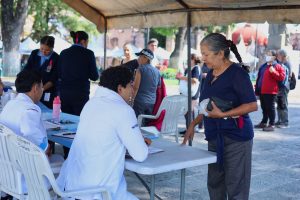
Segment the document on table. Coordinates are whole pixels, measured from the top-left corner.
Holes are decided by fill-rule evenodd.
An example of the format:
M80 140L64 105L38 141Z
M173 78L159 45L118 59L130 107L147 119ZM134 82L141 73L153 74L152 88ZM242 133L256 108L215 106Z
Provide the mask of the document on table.
M76 133L74 132L67 131L69 132L60 132L55 134L51 134L53 135L51 136L60 137L71 139L74 139L76 135Z
M57 130L55 129L59 130L60 128L60 124L54 123L48 120L43 120L43 124L46 130Z
M150 146L148 148L148 154L153 154L165 151L162 149Z
M150 146L148 148L148 155L157 153L162 152L165 150L158 148ZM128 151L126 150L125 158L132 158Z

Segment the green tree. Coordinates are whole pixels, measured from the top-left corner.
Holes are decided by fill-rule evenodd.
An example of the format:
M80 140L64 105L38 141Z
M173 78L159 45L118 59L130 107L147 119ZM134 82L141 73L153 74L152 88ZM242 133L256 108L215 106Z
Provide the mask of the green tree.
M20 38L23 28L27 14L28 6L28 0L1 0L1 29L3 45L3 75L8 76L14 76L19 72L20 68L19 55L18 51L20 42Z
M45 35L53 33L59 32L59 26L62 25L68 30L83 30L91 34L97 34L98 32L95 25L90 22L84 18L78 13L71 8L60 0L49 0L45 1L35 0L29 0L30 4L29 10L29 14L34 16L34 20L33 29L30 37L37 41Z

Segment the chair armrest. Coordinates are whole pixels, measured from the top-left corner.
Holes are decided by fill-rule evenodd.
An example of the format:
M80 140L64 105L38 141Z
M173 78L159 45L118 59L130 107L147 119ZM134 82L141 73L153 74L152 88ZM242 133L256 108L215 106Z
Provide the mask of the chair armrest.
M77 190L71 190L65 191L60 194L58 194L62 197L75 197L80 195L84 195L91 194L101 193L104 198L102 199L107 200L111 200L111 198L110 194L106 188L100 187L90 187L92 188L88 188Z
M146 115L142 114L138 116L138 123L139 127L141 127L142 121L144 118L151 119L157 119L158 117L159 116L150 115Z

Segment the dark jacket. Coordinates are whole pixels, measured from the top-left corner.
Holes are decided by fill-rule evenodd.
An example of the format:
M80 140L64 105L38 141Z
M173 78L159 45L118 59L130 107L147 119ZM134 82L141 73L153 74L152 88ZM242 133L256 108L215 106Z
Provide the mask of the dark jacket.
M67 92L69 95L76 96L78 95L89 96L90 84L90 80L96 81L99 77L98 70L96 66L96 62L94 53L90 50L78 45L72 45L71 47L66 49L61 52L59 61L58 65L58 69L60 84L60 93L66 95Z
M52 102L54 98L57 94L56 89L58 78L58 73L57 68L58 64L59 56L56 52L53 52L49 59L45 61L42 65L40 65L41 59L42 58L38 55L39 49L35 49L37 50L33 50L24 68L25 69L36 69L40 71L42 75L42 80L43 84L45 84L50 81L55 85L48 90L44 90L44 94L46 93L50 93L50 100L47 102L43 102L44 96L45 95L42 96L41 101L47 105L50 109L52 106Z

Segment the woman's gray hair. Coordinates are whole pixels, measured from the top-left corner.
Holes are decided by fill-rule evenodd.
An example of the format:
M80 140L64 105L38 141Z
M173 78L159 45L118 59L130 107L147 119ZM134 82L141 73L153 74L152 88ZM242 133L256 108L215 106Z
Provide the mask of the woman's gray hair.
M227 40L225 36L219 33L210 33L202 39L200 45L207 45L210 51L217 53L221 51L224 51L224 57L227 59L229 59L230 54L230 50L234 53L236 58L239 62L241 64L242 68L248 72L249 72L249 67L244 65L243 64L242 59L235 44L230 40Z

